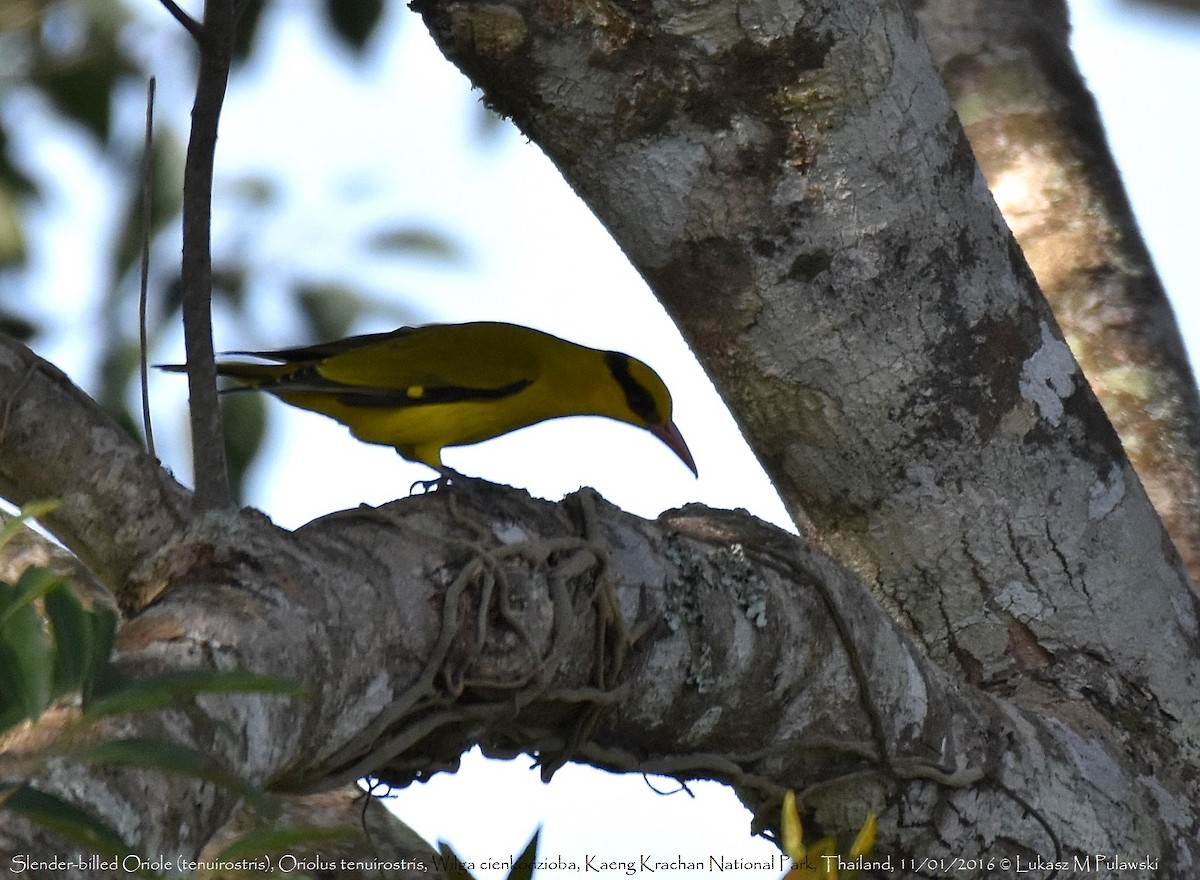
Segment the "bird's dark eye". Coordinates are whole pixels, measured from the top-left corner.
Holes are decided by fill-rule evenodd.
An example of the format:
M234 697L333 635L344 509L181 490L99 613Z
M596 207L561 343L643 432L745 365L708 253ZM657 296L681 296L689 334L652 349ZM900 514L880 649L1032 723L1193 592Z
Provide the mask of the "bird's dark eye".
M659 424L663 421L655 401L649 390L636 380L630 372L630 360L629 356L619 352L610 351L605 353L605 360L614 378L624 393L629 410L649 424Z

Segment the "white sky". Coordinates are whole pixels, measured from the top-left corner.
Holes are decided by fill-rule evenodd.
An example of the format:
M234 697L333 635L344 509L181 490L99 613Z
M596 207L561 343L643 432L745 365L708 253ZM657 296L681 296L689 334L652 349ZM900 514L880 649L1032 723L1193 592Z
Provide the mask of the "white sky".
M701 475L696 481L662 444L637 429L592 418L549 423L475 447L447 452L446 463L464 472L518 485L553 499L586 483L626 509L645 516L692 501L748 510L784 526L787 518L712 388L634 270L536 147L509 133L482 150L474 135L476 98L463 78L439 55L417 20L397 5L360 71L329 54L305 23L311 2L294 2L250 68L235 81L222 124L219 159L222 181L268 173L282 188L282 210L251 228L232 210L217 213L215 244L238 242L263 265L262 284L281 285L290 280L354 280L375 295L396 300L418 321L494 318L529 324L581 342L624 350L654 365L674 391L677 422L694 453ZM728 792L715 785L694 784L699 798L655 796L639 777L615 777L572 765L544 787L525 760L502 764L467 756L465 770L401 792L395 803L404 818L429 840L446 839L467 859L503 858L519 850L535 827L544 822L542 854L579 858L590 852L606 858L708 854L760 859L775 848L747 836L748 816ZM1142 228L1187 331L1197 332L1194 207L1200 200L1195 154L1200 116L1179 102L1200 79L1200 20L1112 0L1075 0L1076 52L1098 98ZM268 441L277 453L254 477L251 500L282 526L295 526L331 510L391 500L428 473L383 448L358 444L336 423L278 405ZM68 137L30 142L31 162L54 172L52 198L33 218L51 243L39 253L39 305L45 312L78 316L43 352L70 369L93 314L79 308L76 293L89 285L88 240L108 225L103 207L106 190L89 163L68 157L79 141ZM365 253L360 242L374 228L428 224L462 242L470 258L450 271L431 262L379 260ZM218 320L218 349L277 346L294 342L300 325L263 303L252 326ZM160 118L187 119L186 79L169 62L170 28L141 34L140 51L159 56ZM181 418L182 380L162 376L153 384L159 424ZM169 464L186 475L186 455L177 442L162 450ZM36 121L39 108L17 100L6 111ZM139 109L122 117L140 137ZM153 0L139 0L153 17L165 17ZM479 878L501 878L505 871L477 869ZM178 347L157 359L178 359Z

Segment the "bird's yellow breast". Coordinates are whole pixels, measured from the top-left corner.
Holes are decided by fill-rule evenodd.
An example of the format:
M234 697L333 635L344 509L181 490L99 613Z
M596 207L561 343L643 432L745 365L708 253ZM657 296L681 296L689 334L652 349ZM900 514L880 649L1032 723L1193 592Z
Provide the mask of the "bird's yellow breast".
M423 403L418 396L407 406L371 406L347 405L338 398L342 395L280 392L278 396L287 403L324 414L346 425L354 436L366 442L394 446L404 457L434 466L441 465L441 451L444 447L474 444L544 420L574 414L550 393L546 383L538 384L535 378L525 389L504 397L502 403L494 399L457 401L442 403Z

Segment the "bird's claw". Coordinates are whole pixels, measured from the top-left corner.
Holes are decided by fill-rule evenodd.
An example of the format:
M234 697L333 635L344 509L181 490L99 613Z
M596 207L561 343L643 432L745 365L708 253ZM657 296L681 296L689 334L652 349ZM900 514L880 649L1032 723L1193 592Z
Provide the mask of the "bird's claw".
M451 485L465 487L489 485L487 481L479 478L469 477L445 466L436 467L440 476L429 480L417 480L410 487L409 494L413 495L419 486L422 494L443 489Z
M449 483L449 478L440 475L439 477L427 480L416 480L410 485L409 494L410 496L416 493L417 488L420 487L420 494L425 494L441 488Z

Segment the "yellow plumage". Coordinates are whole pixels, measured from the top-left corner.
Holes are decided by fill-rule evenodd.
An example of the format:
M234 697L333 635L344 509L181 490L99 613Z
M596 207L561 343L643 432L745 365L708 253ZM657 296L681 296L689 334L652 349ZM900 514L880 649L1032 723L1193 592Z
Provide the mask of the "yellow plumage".
M697 467L672 418L672 399L663 381L648 365L627 355L588 348L530 328L495 321L460 324L435 324L361 336L304 347L256 352L234 352L277 362L264 364L235 361L218 364L218 373L239 383L236 387L267 392L294 406L321 413L345 424L360 441L393 446L401 456L445 472L440 456L445 447L474 444L544 420L575 415L605 416L646 429L664 441L695 474Z

